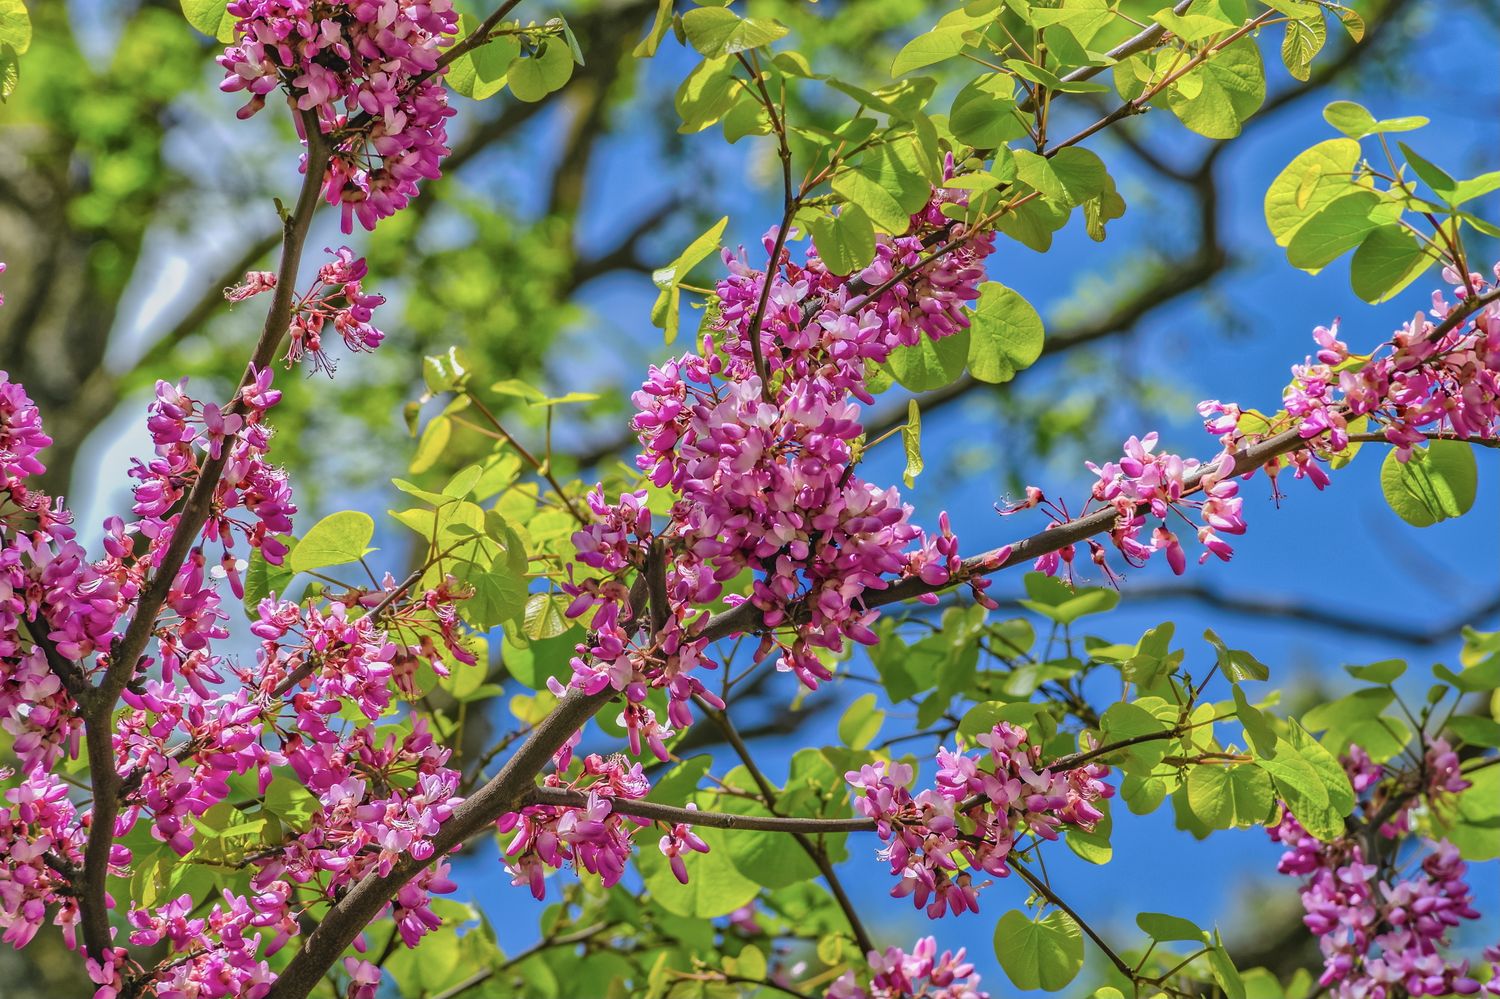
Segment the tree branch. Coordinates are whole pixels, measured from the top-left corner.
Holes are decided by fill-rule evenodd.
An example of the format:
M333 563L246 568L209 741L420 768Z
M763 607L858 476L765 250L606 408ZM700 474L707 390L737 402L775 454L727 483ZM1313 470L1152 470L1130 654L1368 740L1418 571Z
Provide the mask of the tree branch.
M868 832L877 829L874 820L863 818L834 818L742 815L731 813L708 812L667 805L645 799L610 798L611 812L662 822L731 830L764 831L814 835L844 832ZM588 795L580 791L548 787L537 787L527 795L525 802L580 809L588 804Z
M198 535L209 515L214 491L231 454L226 446L217 458L206 457L191 491L175 524L171 539L151 579L136 602L135 613L120 640L112 647L104 677L91 696L93 709L85 715L85 731L94 808L87 842L79 906L87 952L98 961L111 945L105 890L119 800L120 777L114 760L112 715L116 701L130 679L154 632L156 620L185 559L199 540ZM295 210L284 221L282 256L274 295L258 342L240 385L248 383L250 369L268 367L289 326L301 255L312 219L321 199L320 190L330 152L311 113L304 112L304 128L308 138L305 174ZM231 413L240 407L238 394L226 407Z

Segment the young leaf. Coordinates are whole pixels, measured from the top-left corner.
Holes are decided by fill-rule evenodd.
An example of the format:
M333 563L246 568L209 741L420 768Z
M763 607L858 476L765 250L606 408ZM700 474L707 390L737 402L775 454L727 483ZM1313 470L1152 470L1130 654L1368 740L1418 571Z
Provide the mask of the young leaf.
M1390 684L1404 674L1407 668L1406 660L1390 659L1367 665L1345 665L1345 669L1352 677L1376 684Z
M368 544L374 534L374 521L369 515L359 511L344 511L327 516L310 529L293 549L286 561L287 566L295 572L304 572L358 561L369 551Z
M518 100L529 103L539 102L549 94L562 88L572 76L575 62L568 46L557 39L549 39L530 57L516 56L509 65L506 76L511 92Z
M729 216L725 216L690 243L674 261L652 272L653 283L658 287L659 293L651 313L652 324L664 330L665 343L674 342L679 325L680 284L697 264L712 254L718 247Z
M425 356L423 360L423 378L428 391L434 395L446 392L456 391L464 387L472 369L467 357L462 349L454 346L442 354Z
M1269 678L1269 668L1247 650L1231 649L1210 629L1205 631L1204 636L1215 649L1220 670L1231 683L1237 684L1248 680L1263 681Z
M924 464L921 449L921 416L917 400L913 398L908 401L908 419L901 432L906 461L906 465L903 474L903 481L908 488L914 487L915 479L923 472Z
M1171 942L1180 941L1200 943L1205 939L1205 932L1190 921L1185 918L1162 913L1143 912L1136 915L1136 923L1139 928L1158 942Z
M1391 299L1429 269L1436 259L1411 232L1398 223L1392 222L1377 226L1366 235L1353 256L1350 270L1351 286L1358 296L1373 305Z
M1366 108L1352 101L1341 100L1332 102L1325 107L1323 115L1328 123L1350 138L1356 140L1375 134L1410 131L1425 126L1430 120L1420 116L1411 116L1377 121Z
M1477 468L1471 444L1458 441L1433 441L1427 448L1415 448L1407 461L1402 462L1394 449L1386 455L1381 472L1381 486L1387 503L1396 514L1413 526L1426 527L1464 514L1473 506L1477 491Z
M1341 255L1359 245L1380 222L1371 215L1382 202L1375 193L1364 190L1356 190L1332 201L1305 221L1287 245L1288 260L1293 266L1315 273Z
M997 282L986 282L979 287L980 297L970 316L970 339L967 363L970 372L977 380L993 384L1009 381L1019 371L1033 364L1041 355L1044 338L1043 323L1037 311L1017 292Z
M1319 18L1304 20L1291 20L1287 22L1281 53L1284 65L1292 76L1301 81L1309 80L1312 61L1325 45L1327 30L1323 20Z
M884 721L885 713L876 707L876 696L872 693L866 693L852 702L839 721L837 729L839 738L850 749L865 749L878 733Z
M786 35L789 29L773 20L741 17L725 7L701 7L689 11L682 16L682 26L689 42L699 53L708 58L730 56L766 45Z
M1332 139L1319 143L1295 157L1270 185L1265 198L1264 207L1268 227L1279 245L1286 246L1305 222L1325 206L1353 189L1352 173L1362 157L1359 143L1351 139Z
M179 0L184 16L191 26L203 34L225 43L233 41L237 17L227 12L225 0ZM0 0L0 40L11 41L9 36L18 9L21 20L25 20L25 7L19 0ZM24 42L18 44L14 42L18 51L24 52L30 36L29 22L25 23Z
M1398 142L1399 147L1404 155L1407 163L1415 174L1435 193L1446 200L1450 200L1457 192L1457 182L1443 170L1419 155L1404 142Z
M963 25L951 25L933 29L912 39L895 56L891 69L891 77L899 77L913 70L941 62L958 55L965 47L964 35L971 29Z
M1167 96L1168 107L1192 131L1209 138L1225 139L1237 136L1246 120L1260 107L1265 97L1264 66L1254 39L1245 38L1214 54L1211 58L1171 87Z
M819 216L810 223L811 235L819 256L834 275L847 275L862 270L870 264L875 254L875 232L869 216L855 204L848 204L836 215Z
M897 347L891 354L887 363L891 372L904 387L916 392L930 391L944 387L957 380L963 372L970 345L970 331L963 332L934 341L924 337L915 345Z
M1003 969L1017 988L1024 990L1060 991L1074 979L1082 968L1084 955L1081 930L1075 921L1065 913L1055 910L1033 921L1020 911L1012 910L1001 917L996 926L994 937L996 955Z

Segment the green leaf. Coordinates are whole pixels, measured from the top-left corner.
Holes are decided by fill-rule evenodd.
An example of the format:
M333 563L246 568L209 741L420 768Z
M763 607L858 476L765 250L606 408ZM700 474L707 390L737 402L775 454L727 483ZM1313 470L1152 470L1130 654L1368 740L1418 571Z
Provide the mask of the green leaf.
M836 215L827 215L816 218L810 224L811 235L819 256L834 275L848 275L864 269L873 259L876 243L873 225L868 215L856 205L848 204Z
M1072 588L1062 581L1038 572L1025 575L1024 583L1030 599L1020 601L1021 605L1060 624L1070 624L1084 616L1111 611L1119 602L1119 591L1105 587L1086 587Z
M830 184L836 194L861 208L878 228L893 235L904 234L910 226L910 215L924 204L930 193L930 185L913 144L896 142L883 144L865 151L853 164L837 173Z
M525 614L528 596L524 571L526 554L523 543L512 528L506 527L504 533L506 547L490 556L493 546L475 546L488 549L476 554L474 558L456 561L452 573L459 582L473 588L473 594L459 604L460 616L475 628L486 630L513 619L519 619Z
M878 181L853 170L845 170L836 175L832 183L833 190L851 204L861 208L869 219L883 231L892 234L904 232L909 226L909 214L903 210L899 201Z
M963 374L970 345L969 330L934 341L924 336L916 345L900 346L893 350L887 363L890 370L899 383L912 391L924 392L942 388L956 381Z
M305 572L358 561L371 550L368 545L374 534L374 521L368 514L358 511L342 511L323 518L306 533L287 558L286 564L293 572Z
M191 26L201 33L224 43L233 41L236 18L227 12L225 0L181 0L180 5L184 16ZM17 9L24 20L25 11L21 0L0 0L0 40L10 40L7 36L7 30ZM16 44L18 51L25 52L25 44ZM29 22L26 26L26 37L29 41Z
M891 70L892 77L899 77L913 70L941 62L958 55L965 47L964 35L970 30L967 26L959 24L936 28L914 38L903 46L894 58Z
M845 746L851 749L863 749L870 744L878 733L884 721L885 713L876 707L876 696L872 693L867 693L856 699L843 714L838 724L838 736Z
M517 648L508 641L504 647L503 660L507 672L519 682L532 690L545 689L549 676L564 680L572 674L571 659L575 653L575 646L581 632L571 629L562 635L551 639L533 640L525 648Z
M1340 761L1307 732L1305 728L1295 722L1288 724L1287 740L1297 753L1311 765L1326 789L1330 806L1340 818L1352 812L1355 804L1355 796L1349 779Z
M710 771L713 761L710 755L705 754L686 759L665 771L656 781L650 791L650 800L666 805L683 806L693 799L700 781Z
M1362 155L1359 143L1350 139L1332 139L1319 143L1295 157L1270 185L1265 198L1264 207L1268 227L1279 245L1286 246L1306 221L1325 206L1354 189L1352 174Z
M1305 221L1287 245L1288 260L1293 266L1315 273L1341 255L1359 245L1379 223L1371 214L1382 202L1374 192L1357 190L1335 199Z
M1190 42L1201 40L1217 34L1235 30L1240 25L1224 17L1201 13L1179 14L1169 7L1153 15L1152 19L1182 40Z
M1326 842L1338 837L1343 831L1343 815L1330 807L1327 787L1320 778L1318 771L1288 743L1284 741L1279 744L1275 758L1258 758L1255 765L1268 773L1273 779L1278 796L1283 799L1302 825L1315 837Z
M1246 736L1256 753L1265 756L1274 756L1277 739L1275 731L1263 712L1252 705L1237 683L1233 688L1232 694L1236 707L1236 717L1240 722Z
M1366 665L1345 665L1345 670L1354 678L1377 684L1390 684L1404 674L1407 668L1406 660L1390 659Z
M549 94L562 88L572 76L575 63L569 47L556 39L551 39L543 41L531 57L518 56L512 60L506 73L507 82L512 93L518 100L529 103L539 102Z
M265 792L263 808L281 818L287 820L300 829L315 814L321 810L321 802L297 780L286 776L278 775L273 777Z
M455 92L475 100L485 100L504 89L510 64L521 53L520 40L514 35L507 34L498 36L464 53L449 66L445 81ZM459 35L455 38L455 44L464 41L478 28L478 22L471 15L461 15Z
M1429 269L1436 260L1409 230L1396 222L1376 226L1363 238L1351 261L1351 287L1360 298L1372 304L1377 304L1391 299Z
M1359 14L1349 7L1339 4L1328 7L1342 23L1346 31L1355 43L1363 41L1365 33L1365 24Z
M296 573L288 564L290 551L281 566L272 566L265 559L260 549L252 549L244 579L244 597L243 602L247 615L254 619L259 602L273 593L284 600L287 588ZM293 551L296 546L296 539L288 536L277 537Z
M1260 53L1253 39L1245 38L1216 53L1207 61L1173 85L1167 96L1168 106L1187 128L1208 138L1226 139L1238 136L1244 123L1261 105L1265 96L1264 69ZM1189 96L1196 82L1197 92Z
M7 102L19 85L20 80L19 57L14 47L9 42L0 42L0 104Z
M1419 116L1411 116L1377 121L1367 109L1352 101L1341 100L1327 104L1322 115L1328 123L1348 137L1356 140L1375 134L1410 131L1425 126L1430 120Z
M1283 62L1290 74L1299 81L1307 81L1310 75L1311 63L1326 42L1327 30L1322 17L1312 19L1287 21L1281 53Z
M540 593L529 596L526 601L523 618L523 631L527 638L534 641L553 638L566 632L572 626L563 614L569 602L562 594Z
M1395 513L1412 526L1423 527L1461 516L1472 507L1477 493L1477 468L1471 444L1455 441L1432 441L1428 447L1414 449L1406 462L1400 462L1396 449L1388 453L1382 466L1381 485L1387 503Z
M916 478L923 472L924 464L921 451L921 413L915 398L908 400L908 419L901 429L901 433L906 462L902 480L908 488L914 487Z
M1009 381L1019 371L1031 365L1041 356L1044 340L1044 327L1039 314L1019 293L997 282L986 282L979 287L980 297L970 316L970 339L967 363L970 372L977 380L993 384Z
M734 63L730 56L704 60L686 77L674 96L674 105L683 121L678 131L685 134L703 130L718 121L734 104L739 93L739 86L733 73Z
M632 54L637 58L652 58L657 52L661 43L672 24L675 0L660 0L651 28L634 49Z
M1263 681L1269 678L1269 668L1248 651L1228 648L1215 632L1210 629L1205 631L1204 636L1215 649L1220 670L1231 683L1237 684L1248 680Z
M1003 969L1016 987L1023 990L1059 991L1068 985L1082 968L1084 955L1081 931L1076 922L1065 913L1055 910L1034 921L1021 911L1013 910L1003 915L996 926L994 937L996 954Z
M819 876L819 869L801 848L789 849L786 834L765 831L731 830L721 834L722 847L726 858L739 874L760 886L775 889L810 880ZM738 796L723 795L716 798L713 804L715 810L744 815L769 816L771 812L758 803Z
M1491 171L1471 178L1457 182L1451 200L1455 206L1485 195L1500 188L1500 171Z
M1198 765L1189 770L1186 782L1187 801L1191 812L1210 829L1227 829L1234 826L1247 826L1262 823L1273 810L1275 798L1270 780L1264 772L1253 766L1222 766Z
M1376 717L1394 701L1395 693L1387 687L1374 687L1360 689L1342 697L1316 705L1302 716L1302 722L1308 730L1317 731L1347 727Z
M452 421L444 414L432 419L425 428L409 465L409 471L414 474L419 474L433 467L442 456L450 439L452 430Z
M1158 942L1167 942L1182 941L1200 943L1206 939L1206 932L1185 918L1162 913L1143 912L1136 915L1136 923L1139 928Z
M1405 157L1407 164L1417 176L1435 193L1446 200L1451 200L1453 195L1457 193L1457 182L1443 170L1419 155L1404 142L1397 143Z
M1027 134L1026 120L1018 112L1014 100L1007 94L996 93L986 89L985 78L981 77L962 88L955 97L949 112L948 127L957 139L977 149L996 149L1009 141L1020 138Z
M1087 862L1098 865L1109 863L1113 856L1113 850L1110 840L1112 824L1108 801L1100 801L1102 817L1091 829L1085 829L1079 826L1069 826L1065 833L1065 841L1072 852Z
M1170 725L1139 705L1122 701L1111 705L1100 718L1102 744L1111 744L1145 736L1159 735L1168 731ZM1171 741L1168 737L1140 742L1117 752L1124 758L1122 767L1132 773L1143 776L1148 775L1158 766L1166 754Z
M1246 990L1242 979L1226 950L1219 941L1218 932L1214 931L1214 945L1208 956L1212 975L1227 999L1246 999Z
M465 352L459 347L453 346L441 354L424 356L422 370L425 386L433 395L461 390L466 384L472 369Z
M672 262L652 272L652 280L660 291L651 312L652 323L663 330L665 342L669 344L674 342L679 325L680 284L687 278L693 268L717 250L729 217L725 216L692 241Z
M1500 748L1500 721L1476 716L1456 715L1449 720L1445 728L1469 745L1491 748Z
M741 17L724 7L701 7L690 11L682 16L682 26L689 42L699 53L708 58L730 56L766 45L786 35L789 29L773 20Z
M1500 858L1500 768L1490 767L1471 776L1472 785L1458 796L1455 821L1447 832L1447 838L1458 847L1463 858L1472 863Z

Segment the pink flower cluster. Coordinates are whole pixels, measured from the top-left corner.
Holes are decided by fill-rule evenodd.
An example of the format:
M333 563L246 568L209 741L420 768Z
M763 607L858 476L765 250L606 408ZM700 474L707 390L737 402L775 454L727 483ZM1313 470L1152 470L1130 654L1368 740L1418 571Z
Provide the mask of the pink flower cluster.
M1500 436L1500 299L1488 301L1439 337L1435 329L1467 300L1494 295L1497 287L1476 272L1464 278L1450 268L1443 275L1454 288L1456 301L1450 302L1441 290L1433 293L1431 310L1415 315L1382 349L1367 357L1353 356L1338 336L1338 323L1314 330L1318 352L1292 368L1293 379L1284 394L1285 415L1268 419L1232 404L1209 399L1197 407L1208 431L1221 439L1222 453L1207 463L1169 453L1155 453L1157 434L1129 438L1119 461L1087 466L1096 478L1084 514L1099 506L1112 506L1119 516L1109 538L1128 564L1139 567L1160 551L1176 574L1184 573L1188 555L1170 525L1172 515L1194 526L1201 547L1200 564L1211 555L1228 562L1234 551L1222 535L1242 535L1246 529L1238 483L1232 479L1237 453L1293 427L1311 446L1268 462L1263 468L1274 488L1279 474L1289 466L1295 479L1307 479L1320 490L1330 482L1323 463L1349 446L1349 425L1356 419L1369 419L1396 448L1401 461L1433 431L1464 439ZM1070 519L1065 505L1054 503L1033 486L1024 501L1001 511L1007 514L1041 505L1056 524ZM1054 575L1065 567L1071 576L1076 547L1071 545L1037 559L1035 569ZM1103 544L1089 540L1091 560L1113 581ZM1157 522L1147 535L1148 517Z
M1397 332L1383 351L1369 357L1351 357L1347 345L1337 339L1338 324L1313 332L1320 350L1293 370L1293 380L1284 394L1285 407L1304 438L1319 440L1320 449L1335 453L1347 446L1349 421L1363 417L1371 418L1404 461L1428 431L1444 431L1460 438L1493 437L1500 426L1500 300L1490 302L1440 337L1435 328L1468 299L1494 294L1496 287L1477 272L1464 277L1448 267L1443 278L1454 287L1455 301L1450 302L1441 290L1433 292L1430 311L1417 314ZM1500 281L1499 263L1493 272Z
M1277 865L1281 873L1305 878L1301 890L1305 923L1318 938L1326 963L1318 983L1337 999L1394 999L1399 996L1470 995L1481 991L1481 983L1469 975L1469 963L1444 957L1450 930L1478 916L1457 848L1445 840L1428 843L1419 867L1403 876L1384 866L1380 857L1366 856L1367 845L1353 834L1325 843L1309 835L1289 810L1284 810L1278 824L1268 829L1272 839L1288 847ZM1445 799L1469 786L1459 772L1458 757L1441 739L1429 746L1421 772L1424 782L1420 788L1407 788L1386 779L1385 771L1355 745L1343 760L1354 787L1361 796L1361 810L1366 822L1381 820L1377 836L1391 842L1407 834L1410 811L1419 804L1440 809ZM1500 973L1482 987L1492 995L1500 995ZM1383 851L1394 856L1394 842Z
M978 910L978 888L970 869L1005 878L1010 872L1007 860L1019 837L1026 834L1055 841L1063 824L1090 831L1104 814L1093 803L1114 795L1114 788L1104 781L1109 768L1093 763L1056 773L1040 765L1041 747L1030 743L1025 729L1004 721L976 739L988 752L988 756L938 749L935 786L912 796L913 767L883 760L846 773L846 780L861 793L855 800L856 810L877 822L877 833L887 845L880 855L899 879L893 897L909 897L932 918Z
M419 180L439 177L441 158L447 154L446 118L453 116L441 78L440 52L457 34L458 17L450 0L230 0L227 13L236 18L235 40L218 59L226 74L220 89L251 95L238 115L244 119L261 110L269 93L281 87L295 111L311 113L333 150L322 186L327 203L342 206L342 231L350 233L355 217L367 229L401 209L416 194ZM294 116L300 135L305 127L301 112Z
M323 333L330 324L351 352L374 350L383 340L385 335L371 324L374 309L385 302L384 296L364 292L360 284L369 271L365 258L356 258L347 246L328 251L335 257L319 269L317 281L293 306L288 334L289 340L285 360L288 367L308 357L314 369L333 374L336 364L324 350ZM269 271L248 272L242 284L225 290L227 300L237 302L276 288L276 275Z
M965 949L961 948L956 952L944 951L939 957L935 939L931 936L920 939L909 954L897 947L889 947L883 954L872 950L867 956L869 964L868 985L863 984L853 969L848 970L831 984L825 994L826 999L988 999L989 994L980 989L980 976L974 973L974 965L965 960Z
M168 946L170 958L148 969L118 945L86 962L99 999L146 987L160 997L262 996L275 978L265 960L294 935L309 904L336 898L368 873L385 872L402 857L433 858L432 839L457 805L460 776L422 723L378 726L397 691L414 698L419 668L447 675L449 662L471 664L454 606L468 592L450 579L401 601L394 579L319 607L266 598L251 629L262 642L254 665L241 665L214 650L228 635L220 582L243 598L241 539L273 565L282 561L295 507L284 472L268 463L267 410L281 398L266 370L252 372L229 406L200 402L181 384L159 382L146 419L155 454L133 463L133 520L113 516L104 524L103 557L91 560L76 541L69 512L27 482L45 470L38 456L50 441L25 390L0 374L0 723L11 736L20 773L8 773L0 811L0 927L6 942L23 947L49 918L76 948L77 901L92 808L76 805L53 768L78 752L82 713L49 657L69 661L84 685L109 668L111 653L180 524L182 505L210 461L224 464L198 542L172 580L148 653L135 666L111 725L119 804L111 832L118 841L145 820L154 839L191 861L201 821L235 790L286 799L276 788L297 787L299 811L280 815L286 839L243 858L250 886L204 910L186 895L149 908L123 903L131 947ZM402 888L389 907L402 940L411 946L440 923L429 900L455 888L440 860ZM347 336L368 319L369 299L357 291L363 265L345 252L319 276L344 299L334 325ZM109 873L128 878L139 858L117 841L108 854ZM411 644L393 642L370 612L379 604ZM366 989L373 965L361 964L350 974ZM261 275L249 276L252 293L274 285ZM356 707L368 724L349 724L348 707Z
M612 801L642 799L651 789L639 763L631 764L618 755L607 758L592 753L583 760L581 771L568 780L556 772L544 778L544 785L588 792L588 804L582 808L533 803L501 817L496 826L503 833L518 831L505 850L508 872L513 875L513 885L528 885L535 899L545 898L545 870L560 869L570 863L599 876L605 887L614 886L622 877L633 848L633 837L638 830L651 825L650 821L613 812ZM682 857L684 849L707 853L709 847L686 826L679 823L672 827L658 844L679 881L686 884L689 878ZM561 769L569 766L570 750L565 749L559 761Z
M664 760L662 740L692 721L686 703L694 694L716 703L691 671L716 666L692 632L730 580L748 571L753 577L749 599L772 630L757 651L757 661L778 652L780 669L792 671L810 688L831 676L822 656L843 649L846 640L871 644L877 611L864 605L863 595L906 575L940 585L958 565L957 542L943 517L940 536L923 535L894 487L882 489L855 476L855 442L864 432L856 399L869 400L865 365L886 360L896 347L955 334L968 324L961 306L976 299L993 236L969 234L942 214L943 193L913 218L909 232L898 238L880 237L874 261L858 277L831 273L813 249L799 266L784 248L768 277L741 255L723 254L730 274L717 285L718 311L698 353L689 353L656 368L633 398L638 411L633 424L644 447L637 466L677 497L665 525L654 525L642 492L611 502L598 491L589 496L595 522L574 535L581 563L600 574L571 586L570 616L588 615L593 642L579 647L572 685L591 692L610 687L627 693L626 724L637 749L642 739ZM653 545L665 551L666 626L642 642L631 616L626 574L645 572ZM909 277L901 273L924 258L928 244L970 236L963 247ZM759 338L771 383L763 385L749 340L762 297L766 303ZM671 703L666 725L640 705L651 687L667 689ZM763 240L768 254L776 244L774 231Z

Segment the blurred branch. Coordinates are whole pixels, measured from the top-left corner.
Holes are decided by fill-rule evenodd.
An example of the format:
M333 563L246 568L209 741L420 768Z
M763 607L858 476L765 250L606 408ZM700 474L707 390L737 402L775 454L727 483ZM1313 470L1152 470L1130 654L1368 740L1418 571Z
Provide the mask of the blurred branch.
M1188 583L1127 586L1121 592L1127 601L1140 603L1190 601L1238 615L1282 620L1420 647L1439 645L1457 636L1465 626L1500 613L1500 595L1481 605L1456 615L1449 621L1434 627L1424 628L1405 625L1389 620L1345 613L1335 609L1303 603L1294 598L1224 592L1203 584ZM1017 601L999 600L1002 607L1020 607Z

